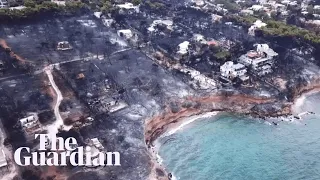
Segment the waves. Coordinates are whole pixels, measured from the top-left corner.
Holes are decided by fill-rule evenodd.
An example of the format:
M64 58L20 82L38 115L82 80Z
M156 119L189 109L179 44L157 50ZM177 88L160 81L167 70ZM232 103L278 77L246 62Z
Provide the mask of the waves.
M314 157L320 156L320 144L317 143L320 138L318 131L320 127L320 121L313 119L318 117L308 115L304 117L303 123L279 122L277 126L266 126L264 122L249 118L232 116L226 115L197 122L192 127L184 131L177 131L172 136L166 138L174 138L161 145L159 152L163 159L163 163L168 172L172 172L179 179L184 180L237 179L259 179L263 180L272 179L298 179L301 177L307 177L310 179L320 179L320 175L316 172L320 165Z
M166 132L165 134L160 137L161 138L172 135L173 134L180 130L181 130L187 125L197 120L209 118L214 116L217 115L218 112L209 112L207 113L206 113L199 115L192 116L184 119L177 127L173 127Z

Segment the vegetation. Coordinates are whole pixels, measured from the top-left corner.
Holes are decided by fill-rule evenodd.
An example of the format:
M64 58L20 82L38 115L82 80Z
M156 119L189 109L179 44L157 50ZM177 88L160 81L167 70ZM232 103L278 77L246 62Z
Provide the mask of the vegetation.
M230 52L226 51L227 50L223 50L219 52L214 55L217 59L218 60L224 62L230 58L231 56Z
M263 35L271 36L288 37L293 37L298 38L310 43L320 45L320 35L316 33L306 29L300 28L294 25L289 25L283 22L274 20L266 20L267 26L262 28L261 31ZM229 16L228 19L239 24L247 26L251 26L257 19L257 18L250 16L242 16L244 17L236 16Z
M237 16L231 15L227 17L226 16L227 21L231 21L241 25L247 26L251 26L258 18L251 16Z
M226 9L232 12L236 12L240 10L241 8L240 6L231 0L215 0L215 3L218 4L223 4L225 9Z
M47 1L41 2L41 4L37 4L37 2L32 0L26 0L25 3L26 8L20 10L0 9L0 22L9 22L18 20L22 20L31 19L38 16L39 17L45 15L68 15L73 14L85 9L86 8L85 4L84 4L80 2L67 2L65 6L59 6L55 3L54 3Z
M138 5L142 3L142 0L132 0L132 4L134 5Z
M219 46L209 46L209 49L208 49L210 53L210 56L214 58L220 62L220 63L224 63L226 61L230 59L231 55L232 54L228 51Z
M111 1L105 0L103 3L102 7L100 9L102 13L106 14L111 12L112 8L113 8L112 3Z
M289 25L283 22L276 21L272 20L268 21L267 22L267 26L263 28L262 27L262 32L266 35L278 36L285 37L296 37L315 44L320 44L320 36L317 34L308 30L304 29L298 27L293 25Z

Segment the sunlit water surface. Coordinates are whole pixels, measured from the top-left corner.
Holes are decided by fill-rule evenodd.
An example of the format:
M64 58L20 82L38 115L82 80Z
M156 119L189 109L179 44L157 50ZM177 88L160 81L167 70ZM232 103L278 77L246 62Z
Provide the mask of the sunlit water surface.
M186 180L212 180L216 179L229 180L249 180L253 179L266 180L299 180L301 179L320 180L320 95L312 95L307 97L304 103L299 109L302 111L312 111L316 113L315 115L307 115L303 117L304 121L281 121L278 126L271 125L261 120L227 114L220 114L212 118L200 120L188 125L182 130L178 131L174 134L160 139L161 146L159 150L159 154L163 159L163 164L169 172L172 172L177 179Z

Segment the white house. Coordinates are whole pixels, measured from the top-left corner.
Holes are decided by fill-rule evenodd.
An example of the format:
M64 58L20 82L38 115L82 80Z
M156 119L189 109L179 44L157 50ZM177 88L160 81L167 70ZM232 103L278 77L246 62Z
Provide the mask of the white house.
M318 10L320 9L320 5L315 5L313 8L313 9Z
M0 70L4 69L4 63L1 59L0 62Z
M256 50L252 50L248 52L244 55L240 56L239 61L241 63L247 66L253 67L254 72L255 70L258 75L263 75L272 72L272 67L274 63L275 57L278 56L278 53L277 53L270 48L269 47L267 44L258 44L254 46L256 46Z
M140 10L139 11L139 6L134 6L132 3L126 2L123 4L116 5L117 7L123 10L133 10L138 13Z
M94 12L94 16L99 19L101 18L102 12Z
M117 35L121 37L126 37L124 38L128 39L132 37L133 37L133 32L129 29L125 29L123 30L119 30L117 31Z
M37 117L34 115L30 115L32 116L29 116L25 118L19 120L21 125L25 128L31 128L35 126L37 122Z
M188 53L190 43L187 41L186 41L182 42L182 43L178 45L178 50L179 48L178 53L178 54L183 55Z
M232 79L236 77L237 77L244 81L249 79L250 78L246 75L247 71L246 67L242 64L239 63L235 64L231 61L227 61L221 66L220 67L221 76L226 77L224 78Z

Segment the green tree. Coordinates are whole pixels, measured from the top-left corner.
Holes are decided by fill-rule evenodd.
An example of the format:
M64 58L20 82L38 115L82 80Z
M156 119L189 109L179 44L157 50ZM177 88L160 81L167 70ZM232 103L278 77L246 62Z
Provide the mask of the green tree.
M37 3L32 0L25 0L24 2L24 6L32 8L35 8L36 4Z

